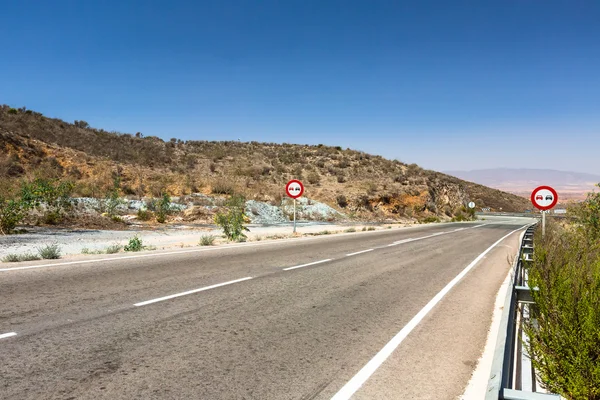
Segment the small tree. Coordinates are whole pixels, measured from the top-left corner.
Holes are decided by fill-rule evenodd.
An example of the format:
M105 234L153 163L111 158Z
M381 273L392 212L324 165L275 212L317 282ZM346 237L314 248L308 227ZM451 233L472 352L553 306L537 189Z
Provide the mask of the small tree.
M227 213L217 213L215 216L215 223L221 227L225 236L231 241L241 241L246 239L248 237L243 233L250 230L244 225L245 219L245 198L241 195L233 195L226 204L228 208Z
M172 213L173 211L171 204L171 198L165 191L161 198L155 205L155 210L156 218L157 222L161 223L165 223L168 215Z

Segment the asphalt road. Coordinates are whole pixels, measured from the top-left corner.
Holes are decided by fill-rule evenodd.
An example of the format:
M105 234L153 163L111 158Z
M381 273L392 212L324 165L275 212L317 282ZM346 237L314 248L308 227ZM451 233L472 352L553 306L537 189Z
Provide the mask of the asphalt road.
M102 261L70 264L64 262L19 264L14 271L0 266L0 399L328 399L332 398L383 399L453 399L462 393L484 347L496 294L509 268L507 257L516 251L518 233L502 238L529 223L529 219L504 217L473 223L448 224L237 246L129 256L111 256Z

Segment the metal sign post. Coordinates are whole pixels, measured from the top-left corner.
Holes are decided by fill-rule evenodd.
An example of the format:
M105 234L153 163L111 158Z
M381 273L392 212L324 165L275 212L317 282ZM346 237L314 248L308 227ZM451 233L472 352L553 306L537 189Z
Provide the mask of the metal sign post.
M545 237L546 227L546 211L542 211L542 237Z
M294 197L294 211L293 228L293 233L296 233L296 200Z

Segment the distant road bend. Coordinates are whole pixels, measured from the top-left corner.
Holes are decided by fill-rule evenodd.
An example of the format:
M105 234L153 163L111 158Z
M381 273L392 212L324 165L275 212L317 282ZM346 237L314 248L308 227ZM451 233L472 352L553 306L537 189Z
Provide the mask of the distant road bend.
M461 395L484 348L497 292L509 269L508 257L516 253L519 230L534 221L527 218L504 216L471 223L453 223L283 241L251 243L227 247L108 257L100 261L32 263L0 268L0 399L328 399L453 399Z

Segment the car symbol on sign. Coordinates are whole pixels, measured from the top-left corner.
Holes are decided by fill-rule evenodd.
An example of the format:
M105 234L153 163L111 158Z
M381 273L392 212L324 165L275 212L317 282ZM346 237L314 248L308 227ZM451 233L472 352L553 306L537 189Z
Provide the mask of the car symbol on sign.
M536 200L543 200L543 196L541 195L537 195L536 198Z
M546 200L552 201L553 199L552 195L547 195L545 199Z

